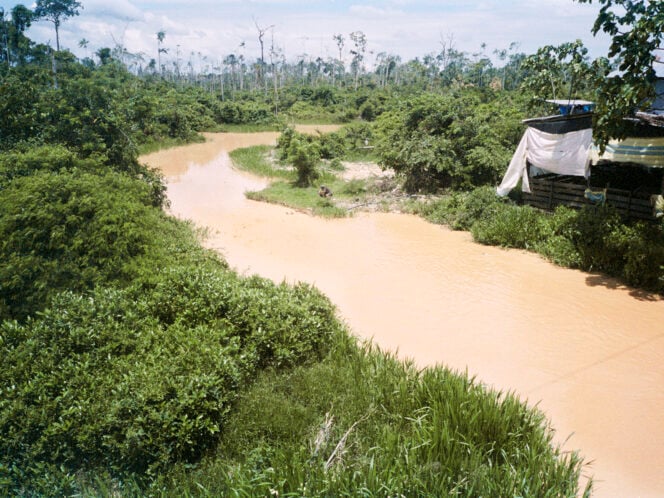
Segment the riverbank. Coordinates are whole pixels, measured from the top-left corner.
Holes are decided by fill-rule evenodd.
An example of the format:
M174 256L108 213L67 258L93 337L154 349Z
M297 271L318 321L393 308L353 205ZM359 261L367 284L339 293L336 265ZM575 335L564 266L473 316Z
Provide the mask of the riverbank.
M353 496L360 489L368 496L480 495L501 496L530 494L576 496L582 463L578 454L561 453L542 413L510 395L493 391L468 376L437 367L422 369L353 338L328 298L308 282L291 284L236 272L219 255L201 247L197 228L166 213L165 185L147 167L134 177L90 160L62 162L67 150L51 148L15 152L1 169L0 226L2 279L0 338L0 496ZM212 168L169 164L175 173L168 186L173 201L173 185L201 172L195 194L201 212L211 217L248 202L234 183L254 180L226 174L212 159ZM14 167L39 154L41 171ZM172 148L167 158L184 151Z
M448 191L438 195L413 195L402 190L403 178L396 179L390 170L385 171L370 162L343 162L336 158L318 163L315 185L304 187L296 180L297 172L281 158L288 146L280 142L276 150L265 146L236 149L229 154L238 168L269 179L271 183L258 191L247 192L248 198L282 205L323 217L346 217L358 211L412 213L419 215L431 222L470 232L474 240L482 244L528 250L539 254L556 265L619 278L623 285L634 287L636 292L656 292L664 297L664 227L661 223L631 222L622 219L617 211L610 206L586 206L581 209L560 206L551 214L496 195L493 186L478 187L470 191ZM326 143L342 139L321 136L313 139L312 147L330 147ZM322 199L317 195L320 184L332 194Z
M216 136L206 144L191 145L189 160L184 151L150 159L151 164L164 164L175 170L178 156L187 158L179 173L168 177L169 195L174 213L211 228L208 244L220 251L235 268L244 273L257 273L277 281L310 281L330 296L356 334L373 339L384 348L417 360L418 365L445 363L502 390L515 390L543 409L552 420L560 442L569 439L566 448L579 447L594 465L587 471L597 477L598 496L657 496L664 493L664 482L658 470L664 465L664 440L659 421L664 402L658 393L664 379L660 359L664 353L664 339L661 334L662 301L654 295L633 296L617 282L572 270L558 268L532 254L473 244L468 233L451 231L408 215L361 213L350 219L322 221L284 207L253 202L244 198L243 191L260 189L266 181L234 172L225 153L235 147L274 142L266 137ZM208 164L195 159L207 155Z

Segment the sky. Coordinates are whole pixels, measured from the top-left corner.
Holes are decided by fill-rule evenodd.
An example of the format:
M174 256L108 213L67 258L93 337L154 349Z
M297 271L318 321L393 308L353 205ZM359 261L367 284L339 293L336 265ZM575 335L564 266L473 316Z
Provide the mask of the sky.
M403 61L439 52L444 43L471 55L480 52L486 43L485 54L495 59L494 50L508 49L513 42L517 52L534 53L540 47L582 39L592 58L606 55L609 43L607 36L593 37L591 30L599 8L597 4L581 4L569 0L253 0L80 0L82 7L79 16L67 19L60 26L60 45L80 57L91 56L100 48L122 46L131 53L141 54L146 62L157 57L157 32L165 32L163 47L169 52L162 56L162 63L180 56L182 61L192 60L213 65L231 53L253 60L259 56L258 28L265 30L266 61L271 43L289 61L299 60L304 54L308 58L338 58L338 48L332 36L342 34L345 40L343 58L348 64L352 45L349 34L360 30L367 36L366 60L369 68L379 52L399 55ZM34 22L26 34L34 41L55 45L54 25L47 21ZM34 1L0 1L6 12L19 3L34 9ZM79 45L82 39L88 40L87 49Z

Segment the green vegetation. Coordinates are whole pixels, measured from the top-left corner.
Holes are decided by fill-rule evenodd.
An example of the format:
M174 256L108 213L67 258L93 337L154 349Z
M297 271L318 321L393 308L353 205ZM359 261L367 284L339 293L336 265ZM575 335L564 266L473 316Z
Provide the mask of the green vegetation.
M647 222L625 223L611 207L588 207L578 210L560 206L554 213L546 213L527 206L519 206L508 199L498 198L491 187L484 187L467 193L454 193L435 201L415 204L412 209L432 222L447 224L456 229L470 230L474 239L480 243L531 250L562 266L602 273L619 278L627 284L639 288L664 293L664 243L661 226Z
M276 167L275 161L270 160L270 154L273 147L265 146L252 146L231 151L229 154L235 166L243 170L258 176L273 178L282 178L287 180L294 181L295 177L292 168L284 167Z
M318 187L302 188L297 178L297 173L294 169L271 158L270 153L272 148L265 146L255 146L235 150L230 153L231 158L236 166L241 169L257 175L274 179L284 179L280 181L274 181L266 188L257 192L249 192L245 195L250 199L284 205L308 212L318 216L333 218L347 216L347 210L335 206L332 200L318 196ZM333 187L343 183L337 179L329 172L317 172L317 178Z
M353 200L359 200L369 188L365 180L344 181L335 174L342 168L340 157L347 157L347 152L360 157L356 143L362 143L364 139L358 141L358 136L363 137L364 127L350 126L333 133L310 135L301 134L290 128L286 128L280 136L275 153L271 147L257 146L238 149L230 153L231 159L238 168L260 176L282 180L272 182L269 186L258 192L247 192L247 198L282 205L305 211L317 216L332 218L348 216L351 212L348 207L343 207ZM319 187L312 185L314 181L319 185L326 185L334 194L332 198L319 196ZM338 206L340 200L344 206Z
M2 495L33 494L56 496L74 493L84 478L107 475L120 480L128 477L151 480L177 462L194 463L219 440L238 394L264 368L286 370L300 363L319 360L342 330L329 301L311 287L278 285L259 278L239 278L215 257L200 248L190 228L165 216L159 209L152 207L147 211L123 209L123 216L109 219L95 213L72 221L71 234L63 234L63 242L74 243L89 220L101 218L110 232L133 225L138 238L133 244L143 247L150 240L157 251L126 255L123 244L109 245L107 259L135 267L130 281L117 283L115 276L101 275L88 293L47 287L49 306L42 313L21 322L6 320L0 328L0 356L4 359L0 379L0 438L3 442L0 463ZM45 291L39 285L25 290L28 302L35 302ZM116 194L130 202L136 194L123 188ZM70 288L76 289L80 276L68 273ZM86 193L94 199L95 188ZM25 204L19 208L36 210Z
M610 139L621 139L628 135L630 124L624 118L632 116L635 110L647 109L656 96L655 83L657 76L655 67L659 63L664 39L664 3L656 1L634 2L623 0L596 0L602 6L592 29L593 36L602 31L611 37L611 44L607 55L609 59L604 65L603 70L597 71L594 78L597 107L595 111L593 133L595 140L603 150ZM580 3L592 3L592 0L575 0ZM618 70L611 72L612 67Z
M403 179L405 190L413 192L419 191L434 192L442 188L463 189L486 184L495 184L501 178L522 133L519 108L514 95L495 95L489 90L479 92L471 89L440 95L423 94L398 104L393 109L381 115L377 122L379 164L396 172Z
M164 214L164 187L159 176L137 163L135 143L149 143L156 135L189 140L211 122L187 90L174 90L141 114L129 112L154 89L111 65L69 74L62 65L57 90L45 82L33 86L35 101L18 103L17 78L6 77L3 92L16 98L3 104L19 112L5 117L0 166L0 283L0 358L0 494L8 495L60 496L75 494L224 494L239 490L253 494L272 489L299 494L305 484L312 494L353 494L359 485L380 496L392 490L418 493L449 489L472 495L477 490L575 494L581 461L556 451L542 415L509 396L498 396L462 377L437 369L419 373L382 354L357 347L337 319L331 302L310 286L277 285L263 279L239 277L214 255L200 248L192 228ZM300 148L319 151L316 159L338 164L338 142L363 140L361 126L337 138L296 136L289 158ZM312 436L331 409L335 418L315 455L311 453ZM59 116L50 125L30 123L35 107L42 113L55 96L59 105L48 111ZM98 96L105 113L80 103L80 95ZM356 195L364 187L355 181L346 191ZM128 107L126 90L128 84L137 92Z
M511 394L488 392L474 380L442 368L419 370L369 346L357 347L353 341L345 339L336 343L323 362L297 367L285 375L269 370L261 374L254 385L242 395L229 422L229 428L216 450L206 457L195 471L188 473L183 469L170 480L161 481L169 496L184 492L204 496L232 495L327 496L427 496L446 496L451 493L463 496L548 495L574 496L579 468L578 456L557 454L551 450L551 435L541 414L527 409Z
M462 376L438 368L420 372L382 353L358 346L338 321L330 301L308 285L277 285L263 279L239 277L214 255L202 249L192 228L163 214L158 178L109 169L104 161L81 159L60 145L14 153L3 165L1 290L0 356L4 364L0 377L0 492L4 495L52 496L113 494L210 495L242 492L258 495L270 490L309 495L354 494L359 487L374 495L396 492L421 494L455 490L462 494L531 492L576 495L581 462L577 455L562 455L551 443L551 434L542 415L512 397L493 393ZM316 444L316 436L329 411L331 417Z
M253 200L268 202L275 204L279 204L308 212L314 215L329 218L336 218L348 216L349 212L345 209L336 206L334 202L328 198L321 198L318 194L318 188L314 187L302 188L295 186L291 183L283 182L274 182L267 188L258 192L248 192L247 197Z
M557 450L545 417L510 394L493 392L467 376L439 368L419 370L367 345L358 345L336 317L333 305L314 288L238 276L216 255L201 248L196 229L165 214L165 187L159 174L138 163L137 152L200 140L200 131L284 129L284 122L330 122L347 124L332 134L303 135L286 128L273 161L265 147L234 152L233 159L258 174L281 179L254 196L332 217L348 214L339 204L376 192L366 180L340 181L336 175L342 160L374 160L397 173L408 192L436 192L437 200L412 203L412 209L432 220L470 231L479 242L536 250L559 264L616 275L633 285L664 292L662 226L624 223L608 207L544 214L495 197L492 186L502 173L521 132L520 117L541 80L537 64L554 65L561 89L572 88L566 77L578 70L586 92L594 91L584 50L578 43L546 48L528 60L511 49L500 54L504 67L495 67L484 53L472 58L445 45L440 53L403 63L391 54L379 54L373 74L365 71L366 36L352 32L353 60L347 72L342 58L268 68L229 53L222 74L190 74L161 64L166 32L158 33L158 59L137 70L124 46L98 49L96 59L77 60L70 52L32 42L24 33L39 18L53 21L59 46L59 24L77 15L80 2L40 2L35 14L21 5L0 18L0 363L0 494L8 496L217 496L221 495L364 496L577 496L582 462L578 455ZM631 4L622 24L636 21L635 36L616 36L612 54L630 54L659 11ZM595 27L611 31L613 18L606 9ZM316 185L324 182L335 193L333 198L320 198ZM647 43L662 39L658 23ZM622 96L643 100L640 90ZM607 9L624 2L603 0ZM623 59L640 66L646 58ZM279 73L280 84L267 91Z
M331 159L329 165L342 158L357 157L363 150L360 145L368 137L378 145L369 154L375 154L383 166L396 172L406 191L423 191L440 194L435 200L405 207L435 222L447 224L455 229L469 230L479 243L526 249L538 252L558 265L611 275L634 287L664 293L664 247L663 226L650 223L624 221L608 207L603 209L589 207L579 211L561 208L554 214L549 214L496 197L494 186L510 157L521 132L516 103L505 97L481 96L473 89L446 95L425 95L394 104L372 125L342 127L337 133L307 137L288 128L280 137L276 150L281 166L267 160L269 149L236 151L233 157L241 167L266 176L285 178L262 191L249 193L250 198L289 206L323 216L343 216L352 212L350 205L376 204L365 200L373 196L383 197L387 206L394 202L365 180L344 181L337 177L333 169L317 167L318 183L327 185L334 193L334 199L319 199L314 188L299 188L305 183L289 165L294 162L294 152L306 145L315 157ZM240 156L254 154L252 162ZM485 185L470 190L473 185Z

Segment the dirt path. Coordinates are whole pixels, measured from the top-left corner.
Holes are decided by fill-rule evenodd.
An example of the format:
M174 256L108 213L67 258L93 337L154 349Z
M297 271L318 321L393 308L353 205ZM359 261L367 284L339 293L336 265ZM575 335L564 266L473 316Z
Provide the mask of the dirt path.
M147 155L142 160L165 171L172 213L212 229L208 244L218 249L235 268L244 273L256 273L275 280L306 281L315 284L333 300L354 332L425 366L440 363L465 371L500 389L514 391L546 412L568 449L578 448L592 463L587 472L596 476L596 496L664 496L664 301L659 297L626 289L613 280L553 266L535 255L474 244L467 233L453 232L409 215L366 213L344 220L320 220L283 207L248 201L242 192L262 188L264 181L232 170L227 153L235 147L274 142L277 134L209 134L208 142Z

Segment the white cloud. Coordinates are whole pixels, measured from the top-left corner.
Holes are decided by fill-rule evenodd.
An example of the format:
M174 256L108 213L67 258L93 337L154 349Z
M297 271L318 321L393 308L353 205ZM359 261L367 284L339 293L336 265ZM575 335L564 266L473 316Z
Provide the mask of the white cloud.
M404 12L402 10L398 10L391 8L381 8L368 5L352 5L349 9L350 14L359 16L365 18L374 18L378 17L383 18L392 18L396 16L404 15Z
M138 8L127 0L114 0L110 2L106 0L86 0L82 2L83 8L80 13L89 16L110 20L114 19L126 21L138 21L143 19L144 15L143 11Z
M452 35L457 49L470 53L478 51L482 42L487 42L487 53L508 47L511 42L518 42L522 51L532 53L542 46L581 38L594 56L604 55L608 46L606 38L594 39L590 33L598 9L597 5L580 4L571 0L448 0L317 0L306 2L291 0L201 0L193 4L188 0L81 0L83 7L80 16L64 21L61 27L61 44L79 55L85 55L77 43L83 38L90 40L88 53L120 42L129 52L152 54L156 51L156 33L162 29L167 34L163 45L170 50L166 57L173 56L179 44L181 53L201 52L215 60L240 51L239 44L245 42L243 53L249 59L259 56L259 48L255 23L265 27L275 25L265 38L267 48L273 34L275 43L291 59L306 52L313 56L336 56L337 48L332 38L335 33L346 35L346 51L352 44L348 38L349 32L361 30L366 34L368 51L396 53L406 60L440 50L440 40ZM55 39L52 23L36 22L27 35L40 43ZM0 4L9 10L15 2L0 0Z

